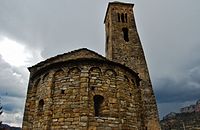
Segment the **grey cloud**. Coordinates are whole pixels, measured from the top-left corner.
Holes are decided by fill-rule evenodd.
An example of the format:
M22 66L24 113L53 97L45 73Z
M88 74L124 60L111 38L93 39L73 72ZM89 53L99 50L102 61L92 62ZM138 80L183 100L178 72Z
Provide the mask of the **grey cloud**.
M3 116L3 121L2 119L3 123L7 123L11 125L12 126L17 126L21 127L22 125L23 115L22 117L23 113L22 111L8 112L5 111L2 116Z
M24 109L25 101L25 95L26 93L28 73L25 71L23 67L17 68L18 67L13 67L4 61L0 54L0 90L1 104L3 108L3 112L2 119L3 123L7 123L21 126L20 125L22 121L22 114Z
M156 86L155 89L156 96L159 103L179 102L193 101L199 99L200 99L200 78L199 80L200 74L200 67L199 65L195 67L190 69L189 69L187 73L184 73L180 79L180 77L176 79L175 78L165 77L167 78L157 79L157 81L155 83Z
M196 84L200 85L200 77L199 79L200 75L200 66L193 68L190 72L190 80Z
M6 112L10 112L23 111L25 98L26 91L27 85L27 77L28 79L27 72L26 72L21 68L15 68L11 66L2 59L0 54L0 90L1 104L2 102L3 110Z
M10 96L6 95L8 96L4 96L0 97L2 98L2 103L3 111L8 113L11 112L9 113L16 112L14 113L19 112L23 112L25 103L25 98L23 97L16 97Z
M37 47L43 48L43 53L44 57L46 57L65 52L81 46L84 47L92 47L99 51L99 48L103 48L104 42L104 34L99 34L104 31L103 22L103 12L106 10L99 7L97 3L104 3L102 2L80 1L79 3L70 1L39 1L14 1L13 2L3 1L0 6L1 10L0 11L0 21L1 33L6 35L17 40L22 43L31 46L32 48ZM100 13L102 15L96 15Z
M160 119L164 116L170 112L179 112L180 108L188 105L195 104L195 103L199 98L200 100L200 78L199 80L200 74L200 66L197 66L191 69L186 73L181 77L177 78L167 77L161 79L157 79L154 84L155 89L154 90L157 100L157 102L159 110Z
M176 75L176 74L184 72L187 66L191 67L191 62L194 62L195 60L199 60L200 53L198 49L200 44L200 40L198 35L200 32L200 27L198 23L200 23L200 12L199 14L200 9L198 6L200 2L196 0L191 2L191 1L184 0L184 1L180 0L172 1L155 0L153 1L142 1L139 5L135 5L136 11L136 16L137 26L140 33L140 37L145 51L147 60L153 80L163 77L171 75ZM146 6L146 9L142 8Z
M104 55L104 26L103 22L107 4L109 0L105 1L98 1L84 0L86 1L58 0L60 1L47 0L39 1L41 0L27 1L15 1L9 2L4 0L0 6L0 33L4 35L14 39L21 43L31 47L32 48L42 48L42 54L45 58L76 49L82 47L86 47L96 51Z
M26 89L25 89L27 84L27 80L28 76L27 75L28 73L23 70L19 70L23 68L18 68L18 71L16 67L14 68L7 63L0 57L0 89L0 95L7 95L17 97L25 97L25 93Z

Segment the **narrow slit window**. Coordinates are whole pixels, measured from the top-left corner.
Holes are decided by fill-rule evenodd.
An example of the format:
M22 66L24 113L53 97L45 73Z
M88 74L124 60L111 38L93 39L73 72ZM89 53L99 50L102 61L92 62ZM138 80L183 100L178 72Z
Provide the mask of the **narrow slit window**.
M125 21L127 24L127 12L125 15Z
M109 36L107 36L106 38L106 42L107 44L109 40Z
M104 97L100 95L95 95L93 99L94 100L94 104L95 116L100 116L101 112L102 105L104 100Z
M124 24L124 14L122 12L121 16L121 20Z
M118 12L118 22L120 22L120 14Z
M126 42L129 42L128 29L129 28L122 28L124 39Z
M42 98L39 102L38 107L38 112L41 113L43 112L44 108L44 100Z

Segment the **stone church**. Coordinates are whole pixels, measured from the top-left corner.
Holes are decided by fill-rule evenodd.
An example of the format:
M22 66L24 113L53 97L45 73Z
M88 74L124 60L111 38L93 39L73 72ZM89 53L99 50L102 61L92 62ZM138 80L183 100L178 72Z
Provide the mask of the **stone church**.
M23 130L60 130L64 129L69 130L160 130L157 108L156 103L144 54L138 34L134 17L133 8L134 5L130 3L110 2L108 5L104 20L106 37L105 43L106 47L106 58L93 51L84 48L56 56L48 59L28 68L30 72L30 76L23 120Z

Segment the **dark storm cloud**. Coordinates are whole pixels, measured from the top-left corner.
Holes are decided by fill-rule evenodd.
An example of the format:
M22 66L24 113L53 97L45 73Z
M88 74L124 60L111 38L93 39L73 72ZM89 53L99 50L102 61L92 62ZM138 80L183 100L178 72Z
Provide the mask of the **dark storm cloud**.
M200 28L199 24L200 22L200 9L198 6L200 3L200 1L196 0L192 1L184 0L169 1L161 0L155 0L153 1L142 1L135 5L136 20L141 39L144 49L155 93L158 104L159 112L161 118L165 115L173 111L178 113L180 108L195 102L196 100L200 98L199 70L200 66L200 38L199 40Z
M155 79L154 82L154 90L157 100L159 110L160 118L160 119L164 116L170 112L179 112L180 108L193 104L195 104L198 99L200 99L200 61L197 55L189 60L188 67L186 64L183 70L183 68L182 67L182 72L174 71L174 73L171 73L171 75L160 78ZM198 60L193 60L196 59Z
M24 71L23 68L19 68L13 67L11 66L2 59L0 54L0 95L2 102L1 100L3 107L4 111L11 111L22 110L24 105L25 95L26 91L27 81L28 75L27 77L27 72Z
M187 66L192 66L191 61L198 60L200 53L198 49L200 44L200 39L198 38L200 33L200 27L198 23L200 23L200 9L198 6L200 3L200 1L196 0L192 1L184 0L169 1L159 0L152 1L146 2L141 2L143 5L148 4L148 9L144 9L140 11L137 11L140 15L137 20L139 30L141 39L144 47L150 68L150 71L154 79L157 79L161 77L170 76L175 74L184 72Z
M183 64L178 64L174 65L174 67L178 67L173 72L172 69L168 75L159 76L161 77L154 80L155 93L158 101L160 103L180 102L179 103L183 102L192 101L200 99L200 64L199 49L200 44L196 46L193 46L192 53L185 54L182 55L186 56L181 59L180 57L177 62L181 61L179 62ZM168 69L160 71L161 72L165 73L165 71L168 71L169 67ZM174 62L170 62L169 64L174 64ZM183 63L182 60L186 60Z
M56 1L46 0L41 1L37 0L32 1L11 1L13 2L6 1L2 1L0 5L0 29L1 34L10 37L19 41L33 48L35 47L42 48L43 52L42 53L44 57L47 57L61 53L71 50L75 48L86 47L91 47L99 51L105 52L98 48L104 48L104 33L100 33L104 31L103 20L105 9L107 3L103 2L93 2L88 0L84 1L75 2L63 0ZM104 3L104 9L98 5Z
M24 97L15 97L7 95L8 96L4 96L0 97L2 98L2 103L3 111L8 113L9 112L16 112L14 113L18 112L22 112L24 108L25 102Z
M176 81L172 79L168 78L164 78L166 79L160 79L158 83L155 85L157 86L155 90L156 95L158 103L180 102L193 101L199 99L200 99L200 85L199 81L193 82L195 81L190 81L190 79L184 79L180 81Z
M21 85L25 85L24 82L25 81L27 80L27 72L24 72L23 68L19 68L13 67L11 66L2 59L0 55L0 84L0 95L4 95L3 96L7 95L17 97L23 97L25 96L24 92L26 91L24 89L25 87ZM20 70L21 69L23 70Z
M162 116L168 112L168 113L173 110L178 110L180 106L187 102L191 102L197 100L200 96L199 72L200 64L200 39L198 38L200 33L200 27L198 23L200 22L200 9L198 6L200 3L200 1L183 1L179 0L175 1L171 1L155 0L156 1L140 2L144 5L148 5L147 9L141 10L137 12L140 16L136 15L138 19L136 19L139 31L141 35L140 36L146 55L147 60L156 96L158 102L159 110Z

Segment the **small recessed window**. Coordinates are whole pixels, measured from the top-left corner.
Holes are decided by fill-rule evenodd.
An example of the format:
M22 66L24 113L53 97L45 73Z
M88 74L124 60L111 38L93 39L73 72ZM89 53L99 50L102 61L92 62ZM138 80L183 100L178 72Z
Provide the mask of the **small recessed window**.
M127 42L129 42L128 29L129 28L122 28L124 40Z
M61 94L64 94L65 92L66 91L62 89L61 92Z
M125 13L125 21L127 24L127 13Z
M38 112L41 113L43 112L44 108L44 100L42 98L39 102L38 107Z
M101 112L102 105L104 100L104 97L100 95L95 95L93 99L94 100L94 104L95 116L100 116Z
M118 22L120 22L120 14L118 12Z
M121 20L124 24L124 14L122 12L121 16Z
M109 36L107 36L106 39L106 43L110 42L109 41Z

